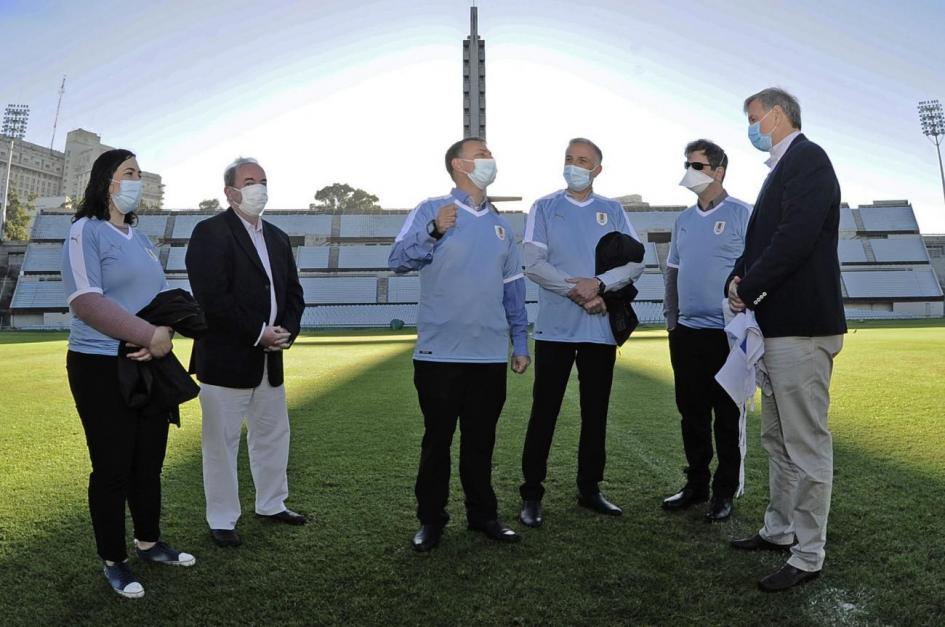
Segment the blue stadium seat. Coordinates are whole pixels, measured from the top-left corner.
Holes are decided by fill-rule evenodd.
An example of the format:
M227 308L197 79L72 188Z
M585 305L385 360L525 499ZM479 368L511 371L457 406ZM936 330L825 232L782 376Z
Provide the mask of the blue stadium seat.
M391 245L344 245L339 247L338 268L342 270L370 269L383 270L388 270L388 258L391 249Z
M300 271L319 271L329 269L329 260L330 246L303 246L299 248L297 266Z
M59 274L61 270L63 247L62 243L48 244L42 244L30 243L27 248L21 270L27 274Z

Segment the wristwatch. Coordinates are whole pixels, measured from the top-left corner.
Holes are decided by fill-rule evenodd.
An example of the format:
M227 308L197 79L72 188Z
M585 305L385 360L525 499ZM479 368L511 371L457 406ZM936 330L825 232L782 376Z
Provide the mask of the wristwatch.
M431 219L428 223L426 228L428 235L438 240L444 235L438 231L436 227L436 223L435 219Z
M605 292L606 286L604 282L599 278L597 278L597 279L599 283L598 294L599 296L603 296Z

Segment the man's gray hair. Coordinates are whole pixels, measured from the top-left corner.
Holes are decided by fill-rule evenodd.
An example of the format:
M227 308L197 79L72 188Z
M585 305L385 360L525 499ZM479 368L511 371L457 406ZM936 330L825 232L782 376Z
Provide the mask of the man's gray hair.
M779 106L788 118L794 128L801 130L801 115L800 106L797 98L781 88L767 88L747 98L744 102L743 112L747 113L749 105L756 100L759 101L766 112L771 110L775 106Z
M235 183L236 174L239 167L243 165L252 164L258 165L258 162L252 158L239 157L226 167L224 174L224 182L226 187L233 187Z
M596 155L598 160L598 166L602 161L602 152L600 148L592 141L586 138L578 137L570 140L568 145L568 149L575 144L582 144L587 146L591 148Z

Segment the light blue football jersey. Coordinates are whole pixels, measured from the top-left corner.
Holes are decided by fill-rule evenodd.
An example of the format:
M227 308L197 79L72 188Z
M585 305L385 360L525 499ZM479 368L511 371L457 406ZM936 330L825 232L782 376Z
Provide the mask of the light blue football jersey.
M99 293L113 301L130 313L135 314L151 302L157 294L169 288L156 248L145 235L131 227L127 234L105 220L83 218L73 223L63 247L62 262L62 276L67 305L80 295L87 293ZM77 317L73 315L69 339L69 350L83 353L113 356L117 355L119 340L107 336L89 326Z
M520 253L509 225L487 201L475 208L471 206L469 196L456 188L450 195L427 199L410 212L392 248L389 260L390 268L401 273L419 269L420 293L417 328L418 336L413 359L424 361L486 363L503 363L508 360L510 329L503 298L506 283L521 280L524 293L524 278ZM457 222L440 240L435 240L427 233L427 224L436 217L438 208L451 203L457 206Z
M703 212L696 206L689 207L678 216L674 225L667 265L678 269L677 285L679 305L679 322L688 327L699 329L723 329L725 325L722 307L724 284L738 258L743 252L747 226L752 206L729 196L709 211Z
M597 244L604 235L616 231L632 236L639 241L639 237L619 202L594 194L580 202L569 196L564 189L535 201L526 220L524 242L547 249L547 262L570 277L595 277L595 256ZM565 296L541 287L539 291L539 310L533 333L536 340L579 343L616 344L610 325L608 316L588 313Z

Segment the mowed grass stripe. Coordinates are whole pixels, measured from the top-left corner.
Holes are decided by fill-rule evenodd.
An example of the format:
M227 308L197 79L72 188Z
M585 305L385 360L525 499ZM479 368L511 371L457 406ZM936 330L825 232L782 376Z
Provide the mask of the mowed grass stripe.
M86 508L87 450L65 377L64 334L0 333L0 600L9 624L259 624L535 624L930 624L945 614L943 493L945 486L945 423L942 419L945 326L925 324L862 326L849 335L835 369L831 423L834 434L836 475L824 577L800 589L772 597L754 590L755 579L780 565L780 556L732 554L726 540L758 529L767 498L767 459L759 444L759 413L749 415L748 489L730 522L704 525L697 510L672 517L659 510L659 501L682 485L682 452L665 333L655 329L640 330L620 352L611 404L606 493L627 512L621 519L600 518L576 507L574 481L579 425L575 375L565 399L550 460L545 528L526 533L521 546L499 546L465 530L462 495L454 463L450 511L453 517L441 547L429 555L413 555L408 542L415 529L413 486L423 427L412 382L412 336L378 331L319 333L304 336L287 355L287 380L292 428L289 506L314 515L315 523L299 529L269 525L253 517L253 493L244 444L240 460L244 547L227 551L212 546L206 531L201 473L199 407L195 401L182 408L182 429L172 428L164 474L164 535L170 542L197 555L198 565L189 570L152 568L132 561L148 592L143 600L130 602L113 595L100 574ZM521 447L531 401L532 373L509 377L509 396L498 430L494 477L502 515L511 523L517 511ZM189 341L178 341L176 351L184 364L189 357Z

